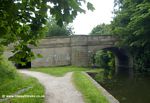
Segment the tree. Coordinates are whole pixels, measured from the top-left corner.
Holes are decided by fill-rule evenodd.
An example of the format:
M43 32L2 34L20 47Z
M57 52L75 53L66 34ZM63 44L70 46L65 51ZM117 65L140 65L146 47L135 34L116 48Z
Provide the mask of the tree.
M105 69L108 69L115 68L115 62L114 58L115 58L112 52L110 51L100 50L98 51L97 51L94 57L96 65L97 65Z
M66 36L73 35L73 28L67 24L64 24L61 28L58 24L57 26L55 19L51 18L49 18L47 24L46 24L48 31L47 30L46 35L47 37L56 36Z
M117 10L115 13L116 17L115 15L113 22L112 23L113 34L116 35L121 38L120 45L123 46L129 46L131 52L134 58L135 69L136 68L138 68L140 70L148 70L146 69L150 67L149 62L150 62L149 57L150 59L150 34L149 36L150 30L150 9L149 11L150 5L150 1L148 0L116 0L116 5L119 6L118 12Z
M68 23L70 22L77 16L78 12L83 13L85 12L85 10L81 8L81 4L83 3L87 4L88 9L93 10L94 10L94 8L91 3L87 2L84 0L0 0L0 45L2 46L6 46L12 43L14 44L14 48L16 48L12 51L15 55L10 59L16 62L21 62L20 59L25 57L28 61L32 61L31 60L34 56L33 52L29 49L28 44L36 46L38 42L39 39L43 37L43 30L45 29L45 25L47 17L47 12L49 9L51 15L56 19L58 25L63 26L64 22ZM48 4L50 3L51 5Z
M92 29L91 33L89 34L94 35L111 35L112 34L111 31L111 25L107 24L103 24L105 23L98 25Z

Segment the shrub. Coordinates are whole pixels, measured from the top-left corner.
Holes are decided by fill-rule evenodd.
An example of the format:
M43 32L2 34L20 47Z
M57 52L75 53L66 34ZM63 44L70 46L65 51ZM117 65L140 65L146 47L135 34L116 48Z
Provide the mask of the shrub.
M101 50L96 53L94 58L95 60L96 65L97 65L103 68L114 67L115 62L114 55L111 53L113 52Z
M2 83L10 79L14 79L16 77L17 73L15 68L14 65L5 58L2 56L0 58L0 77L1 75L0 79L0 83Z

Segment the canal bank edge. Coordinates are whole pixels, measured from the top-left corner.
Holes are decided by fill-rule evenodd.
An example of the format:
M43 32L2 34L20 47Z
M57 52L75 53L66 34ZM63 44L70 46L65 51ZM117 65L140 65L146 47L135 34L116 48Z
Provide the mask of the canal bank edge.
M84 74L89 78L98 89L100 89L100 90L102 93L106 98L109 102L110 103L121 103L114 97L106 90L99 84L91 77L85 72L81 72Z

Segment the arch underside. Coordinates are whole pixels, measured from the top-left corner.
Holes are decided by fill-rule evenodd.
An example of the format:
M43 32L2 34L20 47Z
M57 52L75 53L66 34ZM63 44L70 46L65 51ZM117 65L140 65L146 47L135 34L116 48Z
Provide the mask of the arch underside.
M110 51L114 54L115 58L116 73L119 74L126 74L124 75L128 74L129 76L132 72L131 66L132 68L131 61L132 61L128 52L126 48L119 48L114 46L110 46L100 47L100 46L95 48L93 49L94 50L90 49L90 56L89 54L90 57L96 53L97 51L101 50ZM91 65L92 58L90 58L89 62L90 61L89 65L90 63Z

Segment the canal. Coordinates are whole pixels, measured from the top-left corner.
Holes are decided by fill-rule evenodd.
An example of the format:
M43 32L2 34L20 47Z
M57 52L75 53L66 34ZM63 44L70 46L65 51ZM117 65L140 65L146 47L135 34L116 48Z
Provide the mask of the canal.
M117 99L118 99L120 103L150 103L150 74L142 73L144 74L138 73L133 73L135 74L131 77L127 77L115 75L114 76L112 71L102 71L104 72L96 73L89 73L90 76L94 79L101 85L111 94Z

